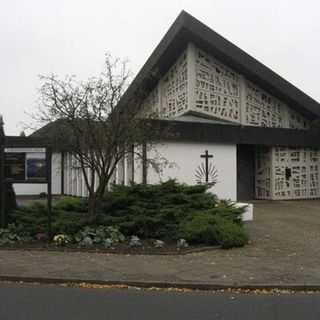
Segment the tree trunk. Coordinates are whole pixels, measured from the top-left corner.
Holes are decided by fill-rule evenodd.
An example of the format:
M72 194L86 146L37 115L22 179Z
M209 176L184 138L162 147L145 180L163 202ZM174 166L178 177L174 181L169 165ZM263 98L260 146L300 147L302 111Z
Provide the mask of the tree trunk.
M91 219L94 219L96 215L96 209L97 199L95 194L90 193L89 195L88 202L88 214Z

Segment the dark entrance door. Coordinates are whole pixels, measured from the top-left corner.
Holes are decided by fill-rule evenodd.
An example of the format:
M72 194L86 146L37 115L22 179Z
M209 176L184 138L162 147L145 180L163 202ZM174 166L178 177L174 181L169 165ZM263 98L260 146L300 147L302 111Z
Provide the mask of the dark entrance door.
M251 200L255 198L255 145L237 145L237 201L246 201Z

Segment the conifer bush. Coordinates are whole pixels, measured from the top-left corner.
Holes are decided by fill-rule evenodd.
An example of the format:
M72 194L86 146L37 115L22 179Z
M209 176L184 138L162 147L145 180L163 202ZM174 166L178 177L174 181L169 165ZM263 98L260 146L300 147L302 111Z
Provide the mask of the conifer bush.
M222 245L223 248L233 247L233 240L235 246L243 246L247 241L247 236L242 225L241 216L244 210L243 208L236 208L230 201L220 201L216 196L211 193L207 192L208 187L204 185L189 186L180 184L173 180L156 185L115 186L112 191L108 194L102 206L102 211L99 215L100 223L107 224L117 225L124 234L135 234L142 238L158 238L166 240L176 240L182 237L187 239L190 243ZM236 234L235 239L231 239L233 230ZM228 243L224 241L224 237L228 237Z
M191 216L189 220L183 221L180 225L180 233L181 237L185 238L188 242L192 243L214 245L220 245L225 249L244 246L248 241L248 236L241 223L233 220L221 215L213 210L210 210L206 212L199 212Z
M241 216L244 210L243 208L236 208L231 202L219 200L216 196L211 193L207 192L207 186L203 185L188 186L172 180L156 185L142 185L134 184L130 186L114 186L99 205L97 210L95 219L88 220L86 215L87 207L87 200L67 196L54 204L52 214L52 228L54 234L62 233L73 236L85 227L114 226L127 237L135 235L143 239L158 239L175 241L180 238L184 238L191 244L220 245L224 248L244 245L248 241L248 237L242 225ZM11 216L11 222L21 225L32 235L46 231L47 225L47 210L45 204L35 203L30 206L20 207Z

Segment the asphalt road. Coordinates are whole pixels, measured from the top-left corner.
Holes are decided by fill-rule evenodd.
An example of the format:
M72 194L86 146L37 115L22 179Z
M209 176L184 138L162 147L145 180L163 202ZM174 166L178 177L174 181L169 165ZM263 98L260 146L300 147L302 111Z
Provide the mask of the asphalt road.
M299 319L320 319L320 294L305 295L301 294L274 296L276 295L238 295L204 292L181 293L149 291L102 289L69 288L60 286L16 284L0 283L0 320L37 320L66 319L70 320L95 319L130 319L149 320L194 319L209 320L218 319L272 320L279 319L288 319L292 320Z

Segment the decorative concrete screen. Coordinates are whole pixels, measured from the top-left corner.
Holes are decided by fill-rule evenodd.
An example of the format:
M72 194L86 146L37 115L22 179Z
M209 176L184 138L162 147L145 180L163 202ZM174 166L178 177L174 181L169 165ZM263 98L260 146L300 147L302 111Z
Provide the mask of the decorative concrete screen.
M167 73L163 78L160 84L162 100L161 115L167 117L174 117L185 112L188 108L188 83L187 52L185 51Z
M307 148L291 148L278 147L273 148L274 184L274 199L308 198L312 198L319 197L319 176L320 154L318 150Z
M197 111L212 115L212 116L234 122L240 122L240 78L238 74L219 62L211 56L196 48L196 69L195 107Z
M310 127L310 121L304 117L302 116L297 112L289 108L288 107L289 120L288 118L289 123L288 127L291 129L309 129Z
M145 100L143 109L147 112L149 110L158 114L163 118L171 118L183 114L188 108L188 67L187 50L185 50L158 83Z
M179 57L146 98L144 110L149 110L157 113L162 118L175 118L190 112L195 112L199 115L203 114L206 117L210 117L244 125L268 127L299 129L309 129L310 121L301 115L286 104L256 85L209 54L189 43L188 47Z
M249 125L265 127L291 128L292 129L305 129L309 128L309 121L299 114L277 99L249 81L246 81L245 90L246 94L245 119L245 124Z
M288 199L301 199L316 198L320 196L319 190L320 158L320 151L315 149L305 148L273 147L275 148L267 148L259 149L256 154L256 197L259 199L271 199L275 200Z
M267 147L257 147L256 154L256 162L255 160L256 168L255 180L256 196L257 199L269 199L272 197L271 192L271 171L272 159L271 148Z
M286 106L277 99L273 97L250 82L246 80L246 91L245 122L248 126L249 125L265 127L285 127L286 110Z

